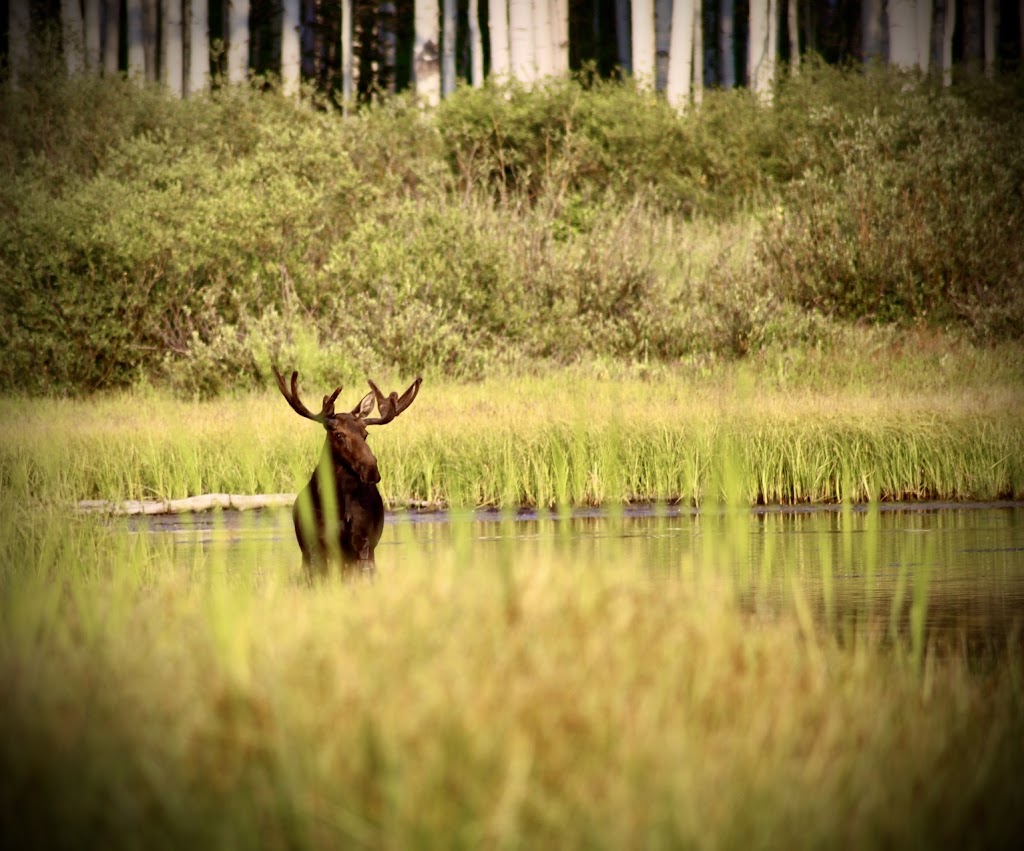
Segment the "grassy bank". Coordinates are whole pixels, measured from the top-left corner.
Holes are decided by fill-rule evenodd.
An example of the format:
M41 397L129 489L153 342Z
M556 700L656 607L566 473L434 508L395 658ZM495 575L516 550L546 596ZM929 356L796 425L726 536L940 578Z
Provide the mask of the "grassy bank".
M730 363L694 365L687 369L599 367L464 384L428 380L414 408L391 426L373 430L371 441L382 463L384 496L394 503L413 501L460 506L575 505L642 500L678 500L699 505L729 495L749 504L840 500L1020 498L1024 493L1024 432L1018 415L1024 404L1018 349L980 350L927 336L916 341L889 342L857 352L792 351L743 369ZM6 399L0 406L0 481L11 491L42 501L173 499L207 493L292 493L304 487L323 443L322 430L297 418L275 389L259 394L187 403L155 390L76 401ZM300 386L309 400L330 389L303 381ZM353 384L342 398L353 405L364 390Z
M778 615L742 613L728 581L733 552L719 551L698 575L685 563L671 576L657 576L623 559L605 564L567 562L552 552L500 550L494 564L471 563L458 550L411 554L372 583L303 587L284 564L240 573L215 546L191 570L172 567L168 542L54 516L32 528L3 529L4 590L0 600L0 830L18 847L283 848L608 848L693 846L710 848L971 846L1004 847L1019 835L1021 797L1015 774L1024 754L1024 697L1019 653L977 670L964 659L876 641L866 629L841 645L817 628L807 611ZM914 600L928 592L915 577Z

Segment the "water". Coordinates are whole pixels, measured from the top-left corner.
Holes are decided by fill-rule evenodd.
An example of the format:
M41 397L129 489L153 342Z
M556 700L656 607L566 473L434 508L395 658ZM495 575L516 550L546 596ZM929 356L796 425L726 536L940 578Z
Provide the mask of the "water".
M891 634L908 632L918 605L927 637L972 648L997 649L1024 626L1024 503L989 505L888 505L871 507L776 509L733 512L697 511L668 506L580 511L560 516L548 512L432 514L402 513L389 515L377 554L379 577L411 566L456 560L470 571L545 559L592 569L640 569L674 582L726 578L746 608L767 616L803 601L814 616L842 633L861 623ZM256 579L272 570L300 576L298 549L287 509L147 518L137 526L172 541L175 562L200 570L220 565L236 575Z

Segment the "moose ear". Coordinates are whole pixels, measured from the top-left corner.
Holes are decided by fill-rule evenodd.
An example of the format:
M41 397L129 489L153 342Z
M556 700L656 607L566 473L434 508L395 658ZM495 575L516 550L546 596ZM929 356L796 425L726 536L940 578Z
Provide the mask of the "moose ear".
M352 414L364 420L373 410L376 401L374 393L370 392L364 396L358 405L352 410Z

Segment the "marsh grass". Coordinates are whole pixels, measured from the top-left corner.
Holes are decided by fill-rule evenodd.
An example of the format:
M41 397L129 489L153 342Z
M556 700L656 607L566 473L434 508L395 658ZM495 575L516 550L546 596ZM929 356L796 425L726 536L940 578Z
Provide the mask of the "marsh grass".
M920 499L1018 499L1024 492L1024 433L1018 413L1024 406L1020 380L995 372L936 379L925 361L904 374L884 376L872 385L847 374L847 383L830 387L822 377L780 385L773 364L751 370L721 365L703 379L683 369L603 375L593 370L561 370L547 377L515 377L466 385L428 381L414 409L393 425L372 431L371 442L381 462L384 499L395 505L411 502L464 507L585 505L667 500L699 505L739 496L745 504ZM206 493L295 493L304 486L318 459L323 438L320 428L298 419L275 393L189 403L150 391L87 400L3 400L0 404L0 483L44 501L171 499ZM735 465L725 481L720 465L725 457Z
M304 583L291 562L244 569L260 552L219 545L217 522L194 562L182 565L162 537L56 511L34 525L5 519L1 543L5 582L0 601L0 778L0 828L19 847L375 848L700 846L729 848L968 844L999 848L1019 834L1021 798L1014 779L1024 751L1020 655L979 673L959 654L938 656L912 633L860 631L850 642L821 618L803 573L826 575L841 554L808 551L798 563L765 558L763 570L789 574L794 604L781 611L743 605L758 578L738 568L749 557L749 517L724 503L693 521L723 528L667 576L629 559L611 514L596 557L570 557L555 536L513 543L511 513L498 516L489 557L481 558L465 516L455 516L452 547L417 546L409 529L397 528L398 546L384 549L376 581ZM915 572L905 587L912 606L927 606L927 572ZM739 493L725 464L722 491Z

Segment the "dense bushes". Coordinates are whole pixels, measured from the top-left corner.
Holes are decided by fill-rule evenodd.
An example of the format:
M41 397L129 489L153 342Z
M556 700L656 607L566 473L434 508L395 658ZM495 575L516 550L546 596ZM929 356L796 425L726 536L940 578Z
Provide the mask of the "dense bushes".
M836 141L842 169L831 175L817 168L786 189L784 207L762 240L762 253L782 295L838 317L897 322L912 318L967 325L980 339L1020 337L1024 329L1024 112L1001 124L974 114L963 101L946 97L939 103L925 92L913 92L902 98L906 108L898 115L860 117L850 121L850 131Z
M996 119L987 118L959 96L906 86L904 79L815 67L780 86L772 109L759 108L742 92L709 92L702 108L678 117L655 95L588 78L548 85L529 94L517 88L462 90L431 115L396 97L345 120L249 89L229 88L184 103L117 81L63 80L0 96L0 378L5 386L36 392L87 390L154 379L201 395L267 380L267 361L277 357L329 382L373 369L440 371L456 377L590 357L671 360L695 353L735 354L819 336L832 317L901 321L926 317L969 325L982 339L1019 335L1022 312L1012 282L1021 280L1021 115L1005 105L1020 94L1004 85L1002 99L987 90Z

